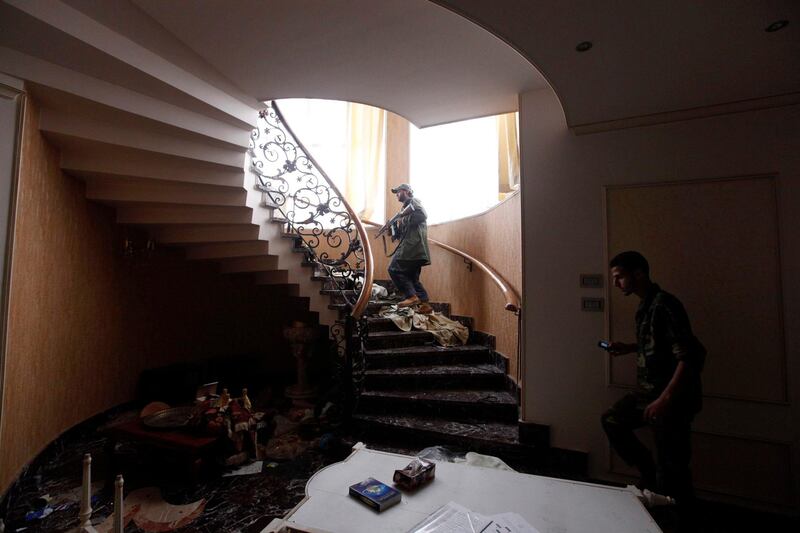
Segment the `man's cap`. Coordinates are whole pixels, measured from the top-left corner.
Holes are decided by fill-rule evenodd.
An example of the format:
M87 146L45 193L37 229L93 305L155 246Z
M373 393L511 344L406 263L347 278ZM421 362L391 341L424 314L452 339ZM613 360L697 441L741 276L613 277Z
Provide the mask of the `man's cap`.
M392 193L396 193L401 190L404 190L409 192L413 194L413 190L410 185L406 183L403 183L396 187L397 188L392 188L391 191Z

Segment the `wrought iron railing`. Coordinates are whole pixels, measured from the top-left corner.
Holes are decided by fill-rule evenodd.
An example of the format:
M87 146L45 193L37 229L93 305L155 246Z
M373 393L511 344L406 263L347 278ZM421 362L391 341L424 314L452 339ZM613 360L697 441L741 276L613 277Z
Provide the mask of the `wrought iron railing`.
M266 108L261 111L250 141L251 169L258 176L259 187L269 205L279 212L286 231L297 237L305 251L306 258L325 279L325 288L336 292L347 306L348 314L344 323L337 322L330 327L331 336L336 342L339 359L345 378L344 386L349 388L351 401L362 389L364 371L363 342L367 333L367 322L364 314L370 298L373 282L373 259L367 231L357 215L333 182L293 133L275 102L267 102Z
M373 279L371 250L367 233L363 225L334 183L295 136L274 102L269 102L266 108L260 112L258 124L251 136L252 169L258 177L260 188L274 208L280 212L287 230L301 239L309 260L315 263L324 273L333 289L339 290L342 298L350 306L350 314L357 319L363 314L369 299Z

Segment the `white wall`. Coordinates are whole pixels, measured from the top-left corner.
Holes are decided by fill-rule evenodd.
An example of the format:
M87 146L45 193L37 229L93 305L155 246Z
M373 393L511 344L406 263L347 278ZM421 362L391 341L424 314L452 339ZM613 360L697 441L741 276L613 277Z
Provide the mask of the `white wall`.
M719 443L744 443L740 449L764 450L763 443L784 447L793 472L800 472L800 413L797 404L800 381L800 286L796 273L800 273L800 106L795 106L580 136L568 132L556 96L549 88L520 95L521 152L523 171L523 213L525 376L525 419L551 426L553 446L588 451L592 477L610 478L607 444L598 419L603 410L626 391L606 385L606 356L595 347L605 333L605 314L580 311L581 296L605 296L604 291L578 288L580 273L605 273L607 278L603 223L603 186L764 174L777 174L783 293L789 404L751 403L708 398L694 429L725 436ZM795 506L800 487L796 473L793 480Z

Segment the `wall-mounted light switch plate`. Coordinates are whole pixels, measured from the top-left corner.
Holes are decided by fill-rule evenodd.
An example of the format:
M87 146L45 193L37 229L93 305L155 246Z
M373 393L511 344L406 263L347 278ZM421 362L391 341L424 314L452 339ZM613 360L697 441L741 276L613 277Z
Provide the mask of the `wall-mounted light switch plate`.
M602 312L604 309L604 298L588 298L584 297L581 301L581 307L582 311L593 312Z
M603 288L603 274L580 274L580 288Z

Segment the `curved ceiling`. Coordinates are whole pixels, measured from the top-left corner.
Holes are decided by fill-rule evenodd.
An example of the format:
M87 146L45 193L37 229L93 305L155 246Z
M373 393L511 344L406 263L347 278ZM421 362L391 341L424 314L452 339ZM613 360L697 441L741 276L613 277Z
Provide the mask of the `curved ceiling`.
M124 86L135 86L153 96L191 106L211 95L241 120L261 99L292 97L314 97L358 101L389 109L423 126L516 110L518 93L549 87L547 80L561 99L569 127L586 132L743 109L800 103L800 0L647 0L594 1L470 0L199 0L188 2L153 0L0 0L0 45ZM790 21L781 31L765 32L765 27L778 20ZM591 41L594 47L581 54L574 49L580 41Z
M561 100L570 127L712 106L766 99L800 102L800 2L796 0L733 1L729 0L616 0L612 3L589 0L560 0L556 2L521 0L433 0L471 19L507 41L538 67L551 83ZM777 32L765 32L770 23L788 19L789 25ZM576 52L576 44L590 40L594 46L585 53Z
M336 2L317 0L241 0L235 1L197 0L190 4L157 0L131 0L151 17L187 45L246 93L260 100L290 97L315 97L363 102L392 110L420 126L425 126L517 110L517 94L548 86L535 68L517 52L495 36L449 10L426 0L354 0Z

